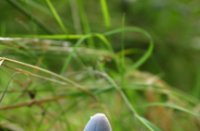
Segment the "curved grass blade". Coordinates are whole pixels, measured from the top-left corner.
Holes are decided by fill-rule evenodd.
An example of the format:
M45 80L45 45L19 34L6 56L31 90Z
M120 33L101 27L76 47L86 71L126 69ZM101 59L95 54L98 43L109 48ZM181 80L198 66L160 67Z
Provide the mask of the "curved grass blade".
M151 131L160 131L160 129L153 125L153 124L142 117L136 112L135 108L134 108L129 100L126 95L116 83L111 77L106 74L101 72L96 72L98 73L104 77L106 79L107 79L110 84L118 91L124 101L126 105L132 114L134 118L135 117L147 128Z
M153 51L154 45L153 39L152 38L150 34L144 30L140 28L136 27L124 27L122 28L118 28L120 29L113 30L109 32L104 33L105 36L113 35L118 33L125 32L135 32L140 33L147 37L149 40L149 46L147 50L140 59L136 61L136 63L132 66L130 67L128 72L136 69L142 65L151 55Z
M50 71L43 68L40 68L40 67L25 63L15 60L3 57L0 57L0 60L3 60L8 62L13 63L29 68L34 69L49 75L54 77L64 82L64 83L72 85L76 88L92 97L96 100L96 97L94 95L81 85L71 80L60 75Z
M73 55L76 51L76 48L80 46L85 40L92 37L96 37L100 39L107 48L112 51L113 50L111 45L104 35L100 34L89 34L82 37L82 38L78 40L74 47L73 47L71 52L66 61L65 62L65 63L61 71L62 74L67 68L71 60Z

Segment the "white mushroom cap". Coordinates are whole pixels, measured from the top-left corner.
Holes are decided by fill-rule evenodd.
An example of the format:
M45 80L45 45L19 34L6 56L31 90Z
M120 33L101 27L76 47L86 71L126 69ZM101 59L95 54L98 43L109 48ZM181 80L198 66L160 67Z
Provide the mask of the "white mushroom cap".
M84 130L85 131L112 131L110 124L105 114L101 113L96 113L98 114L93 115L87 124Z

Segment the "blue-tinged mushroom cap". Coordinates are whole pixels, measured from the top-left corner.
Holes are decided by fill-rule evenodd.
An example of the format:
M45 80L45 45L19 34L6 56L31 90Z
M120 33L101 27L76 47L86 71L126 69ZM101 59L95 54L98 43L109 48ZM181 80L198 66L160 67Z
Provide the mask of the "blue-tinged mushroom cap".
M98 113L94 115L93 115L87 124L84 130L85 131L112 131L110 124L106 116L104 116L106 115L102 113Z

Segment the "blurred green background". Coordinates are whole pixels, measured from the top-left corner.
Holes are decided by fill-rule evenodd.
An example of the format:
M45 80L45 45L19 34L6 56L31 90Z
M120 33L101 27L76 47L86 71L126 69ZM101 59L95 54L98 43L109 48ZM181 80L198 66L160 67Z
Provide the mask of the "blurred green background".
M155 0L109 0L108 3L112 28L122 27L122 18L125 17L125 26L137 26L141 27L147 31L152 35L156 45L153 55L147 63L143 65L142 69L156 74L161 74L162 78L172 85L188 92L196 94L192 90L199 87L200 79L199 73L200 61L199 52L200 36L199 38L200 30L200 22L199 17L200 13L199 2L198 0ZM20 0L9 2L11 0L2 0L0 6L0 14L1 36L9 36L23 34L41 34L52 33L57 34L62 33L62 31L52 16L45 1L37 0L32 1L30 0ZM106 29L104 25L103 19L101 11L100 1L95 1L91 0L85 1L60 0L58 1L52 1L61 18L67 29L67 33L80 33L87 32L87 29L84 29L82 23L74 24L79 21L77 19L83 19L72 12L78 7L78 11L83 10L82 14L76 13L80 15L87 15L86 23L90 26L90 32L94 32L105 31ZM144 40L141 38L134 39L132 35L125 36L125 48L143 48L144 44ZM119 42L113 42L114 47L119 47ZM27 16L23 11L26 11L31 14ZM22 10L15 6L18 5L22 7ZM17 3L14 7L13 3ZM34 22L35 18L38 22ZM81 3L81 8L79 7Z
M151 73L159 77L174 88L182 91L198 99L200 98L200 7L199 9L200 1L198 0L107 0L107 4L109 12L107 24L105 20L100 0L51 0L52 4L58 13L59 17L57 20L50 9L47 0L0 0L0 37L24 37L38 35L35 37L42 35L65 34L86 34L96 32L101 33L126 26L134 26L142 28L152 36L155 45L154 48L153 53L150 57L138 70ZM136 50L132 54L128 55L129 60L136 61L147 50L148 42L144 36L133 33L124 33L124 36L118 35L110 39L112 46L116 52L120 51L122 41L125 50L132 49ZM62 64L64 64L63 59L64 58L50 57L49 58L47 53L41 66L57 73L61 73ZM17 58L28 63L33 64L38 60L33 51L28 51L27 55L18 57L18 52L5 52L1 49L0 55L11 58ZM72 46L77 41L74 39L61 39L71 42ZM29 59L31 54L34 56L33 59ZM59 18L62 22L59 23ZM110 64L111 68L114 65Z

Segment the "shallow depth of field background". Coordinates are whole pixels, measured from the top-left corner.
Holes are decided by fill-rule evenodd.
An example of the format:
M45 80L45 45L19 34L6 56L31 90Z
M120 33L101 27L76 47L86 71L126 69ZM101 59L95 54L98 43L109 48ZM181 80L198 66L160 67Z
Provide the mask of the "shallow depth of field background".
M114 131L155 131L159 130L168 131L200 131L200 103L199 105L200 94L200 0L100 0L10 0L0 0L0 130L5 131L82 131L90 116L98 112L103 112L108 116Z

